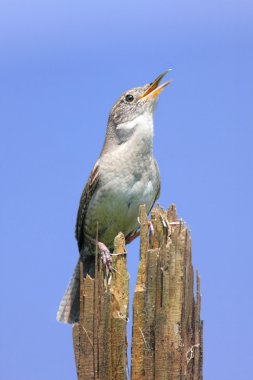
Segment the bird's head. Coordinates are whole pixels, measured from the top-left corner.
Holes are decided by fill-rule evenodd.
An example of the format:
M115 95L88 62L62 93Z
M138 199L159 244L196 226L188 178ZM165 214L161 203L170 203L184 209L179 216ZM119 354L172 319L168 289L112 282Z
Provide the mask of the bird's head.
M170 80L159 86L159 84L162 79L170 70L167 70L156 78L153 82L142 87L131 89L123 94L118 100L113 107L110 114L109 119L116 126L131 122L137 118L145 113L153 114L158 97L165 87L173 81Z
M132 89L124 93L118 100L113 107L110 114L107 127L107 131L102 153L110 152L118 146L130 140L134 136L139 136L143 140L149 141L152 146L153 134L153 114L158 97L158 96L167 85L171 83L171 80L159 86L161 79L171 70L167 70L156 78L153 82L142 87Z

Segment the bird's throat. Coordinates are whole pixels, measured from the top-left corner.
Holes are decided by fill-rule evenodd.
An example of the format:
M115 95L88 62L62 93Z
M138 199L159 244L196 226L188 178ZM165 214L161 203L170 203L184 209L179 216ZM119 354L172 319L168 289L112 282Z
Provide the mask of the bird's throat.
M135 149L147 152L152 151L153 147L153 136L154 132L153 121L153 114L149 112L145 112L134 119L120 124L116 127L118 135L121 141L128 145L128 148L135 147Z

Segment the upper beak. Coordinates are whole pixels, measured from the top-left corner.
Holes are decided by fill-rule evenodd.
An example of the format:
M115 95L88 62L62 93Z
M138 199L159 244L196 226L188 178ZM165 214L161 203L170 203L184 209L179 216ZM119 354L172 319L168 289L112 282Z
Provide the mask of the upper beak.
M142 94L141 99L145 98L148 96L152 96L152 98L156 98L162 91L164 88L172 82L172 80L170 80L158 87L159 84L162 79L171 69L169 69L167 70L156 78L150 85L143 95Z

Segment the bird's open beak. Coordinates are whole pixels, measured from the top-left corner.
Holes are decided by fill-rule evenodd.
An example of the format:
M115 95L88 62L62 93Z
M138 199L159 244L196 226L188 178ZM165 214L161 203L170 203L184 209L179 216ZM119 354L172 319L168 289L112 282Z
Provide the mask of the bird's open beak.
M158 87L159 84L162 79L171 69L169 69L167 70L156 78L150 85L143 95L139 98L144 100L147 96L154 98L155 98L162 92L164 88L172 82L172 80L170 80L166 82Z

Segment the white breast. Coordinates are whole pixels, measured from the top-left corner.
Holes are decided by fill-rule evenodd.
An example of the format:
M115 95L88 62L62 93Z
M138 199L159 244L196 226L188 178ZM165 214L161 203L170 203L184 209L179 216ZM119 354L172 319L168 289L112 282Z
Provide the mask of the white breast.
M106 244L111 245L116 234L121 231L126 235L133 231L138 225L137 218L140 204L146 204L148 212L153 203L159 187L159 173L154 162L152 149L153 141L153 118L145 113L137 118L132 122L125 124L121 124L116 128L136 128L135 132L127 142L121 145L116 149L102 156L99 161L100 173L100 179L99 188L93 196L87 211L86 219L88 223L86 225L88 234L94 234L97 222L99 223L101 234L100 238Z

